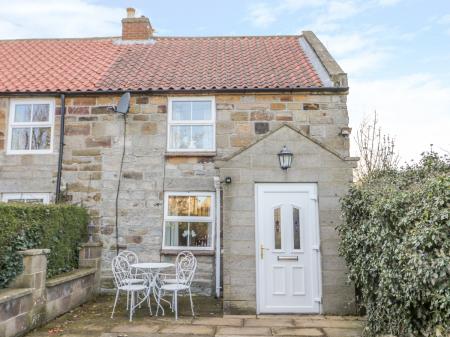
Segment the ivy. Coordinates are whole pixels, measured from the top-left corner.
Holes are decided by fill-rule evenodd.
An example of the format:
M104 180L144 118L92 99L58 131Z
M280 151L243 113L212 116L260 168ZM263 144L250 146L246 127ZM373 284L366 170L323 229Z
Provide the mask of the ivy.
M46 248L50 249L47 268L47 278L78 268L78 251L80 243L86 240L88 217L86 210L77 206L65 205L12 204L0 204L0 288L3 288L23 270L22 258L17 252L21 250L36 248Z
M450 159L431 152L423 155L419 163L409 165L398 170L380 171L373 174L351 187L349 193L341 201L344 222L338 228L341 243L339 249L348 266L350 280L354 282L360 294L367 316L366 336L375 336L381 334L391 334L397 336L447 336L450 332L450 223L449 216L450 194Z

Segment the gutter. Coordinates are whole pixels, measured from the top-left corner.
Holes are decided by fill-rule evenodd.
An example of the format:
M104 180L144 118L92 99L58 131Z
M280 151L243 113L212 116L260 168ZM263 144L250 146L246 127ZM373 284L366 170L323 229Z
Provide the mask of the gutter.
M282 93L309 92L333 93L340 92L347 92L349 88L344 86L340 87L310 87L288 88L228 88L206 89L169 89L153 90L149 89L143 90L126 90L128 89L114 90L66 91L36 91L12 92L8 91L4 92L0 92L0 96L52 96L68 94L73 95L87 95L110 94L122 94L125 92L129 92L132 94L180 94L225 93L269 93L278 92Z
M64 149L64 144L65 122L65 94L61 94L60 98L61 100L61 106L60 129L60 133L59 152L58 163L57 174L56 189L56 193L55 202L58 203L61 201L61 187L62 169L62 165Z

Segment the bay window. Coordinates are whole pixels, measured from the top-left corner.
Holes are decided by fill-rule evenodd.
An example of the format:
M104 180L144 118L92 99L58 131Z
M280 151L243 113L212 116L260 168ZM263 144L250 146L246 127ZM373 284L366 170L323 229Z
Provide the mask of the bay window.
M209 250L213 248L212 241L213 241L214 219L214 194L209 192L169 192L165 193L164 213L163 248L168 249L187 248Z
M215 151L215 102L214 97L183 97L179 98L169 98L168 131L168 151L183 151L192 152L196 151L200 152L211 151Z

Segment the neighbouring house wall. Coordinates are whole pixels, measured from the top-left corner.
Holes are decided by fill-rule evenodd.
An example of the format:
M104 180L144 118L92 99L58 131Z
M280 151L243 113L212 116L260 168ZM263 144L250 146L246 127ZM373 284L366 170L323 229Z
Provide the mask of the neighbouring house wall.
M20 336L33 329L63 314L94 297L100 291L100 271L101 245L97 243L88 243L83 245L80 251L80 268L69 273L63 274L48 280L46 278L47 260L46 255L50 251L45 249L31 249L22 252L24 268L23 272L12 281L8 288L0 290L0 336L9 337Z
M335 228L340 221L339 197L345 194L352 179L352 171L355 161L342 159L293 129L284 126L275 132L231 159L218 163L221 179L232 177L232 183L223 186L224 284L224 310L229 313L255 313L256 308L255 199L255 183L280 183L293 182L318 183L318 204L322 278L323 314L343 314L354 313L354 287L346 283L346 269L343 259L338 256L338 237ZM294 155L291 168L284 172L280 169L276 156L276 155L285 144Z
M266 135L285 123L296 127L344 156L349 155L349 144L347 139L339 135L342 127L348 127L348 115L346 105L346 93L312 93L292 94L265 93L261 94L214 94L216 105L216 133L217 157L205 156L166 156L168 95L132 95L131 108L127 119L126 154L124 160L119 207L119 244L121 249L126 248L136 251L142 260L172 260L174 255L161 255L163 220L163 191L214 191L213 177L219 174L214 162L238 151ZM66 100L66 123L62 186L69 201L86 206L96 227L96 235L103 243L103 287L111 288L110 260L115 254L115 202L124 131L122 116L113 112L111 106L117 104L119 97L109 95L75 96L67 95ZM54 144L54 153L49 155L6 155L4 149L6 145L9 97L0 97L0 146L4 137L4 145L0 147L0 192L48 192L54 195L58 154L60 115L56 116ZM199 256L199 267L196 279L196 287L206 294L211 293L214 283L214 256ZM57 115L60 110L60 100L56 98Z

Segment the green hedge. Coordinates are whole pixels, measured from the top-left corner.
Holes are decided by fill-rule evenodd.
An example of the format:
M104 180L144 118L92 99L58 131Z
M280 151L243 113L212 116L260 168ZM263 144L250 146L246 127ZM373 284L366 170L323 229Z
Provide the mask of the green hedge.
M365 335L390 334L397 336L446 336L450 331L450 227L449 216L450 194L450 162L448 157L441 157L432 152L424 155L420 162L395 171L379 172L352 186L347 196L342 199L344 222L338 229L341 239L340 252L344 257L349 269L349 276L361 293L368 320Z
M12 204L0 203L0 288L4 288L14 277L22 271L22 258L17 252L24 249L39 248L47 248L51 250L48 259L47 277L51 277L78 267L78 253L79 245L86 240L88 217L86 210L77 206L65 205Z

